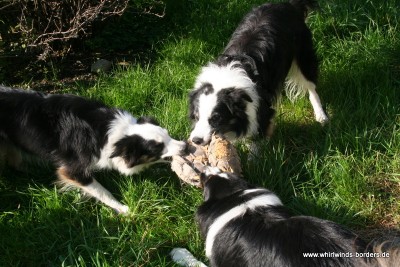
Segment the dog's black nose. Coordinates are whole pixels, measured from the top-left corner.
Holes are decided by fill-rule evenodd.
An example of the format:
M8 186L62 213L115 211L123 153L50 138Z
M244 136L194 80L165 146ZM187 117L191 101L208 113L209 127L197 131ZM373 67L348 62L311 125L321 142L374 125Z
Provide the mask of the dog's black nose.
M200 145L203 143L203 139L199 137L193 137L192 140L195 144Z

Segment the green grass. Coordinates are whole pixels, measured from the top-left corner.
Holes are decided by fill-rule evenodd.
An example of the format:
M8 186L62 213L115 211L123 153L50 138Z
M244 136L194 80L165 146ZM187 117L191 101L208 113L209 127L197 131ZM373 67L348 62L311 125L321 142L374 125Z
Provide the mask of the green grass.
M277 125L273 139L262 144L260 159L248 162L245 146L238 145L246 177L252 182L275 191L294 213L317 216L338 222L370 238L388 230L400 233L400 65L399 0L379 1L329 1L321 1L321 11L312 14L308 20L321 61L320 80L318 91L331 119L330 125L322 127L314 121L311 105L306 98L293 104L283 97L276 120ZM91 200L83 200L77 191L59 194L52 182L55 177L51 168L35 168L34 172L22 173L6 168L0 176L0 266L174 266L168 255L171 248L179 246L187 247L198 257L205 260L203 243L193 219L196 208L201 202L201 191L187 186L182 186L168 165L159 165L137 176L124 177L112 172L101 172L96 175L99 181L119 199L128 204L133 214L128 217L117 216L109 209ZM94 86L75 85L63 88L63 92L71 92L126 109L136 115L153 114L176 138L186 139L191 131L187 115L187 95L201 66L217 55L223 48L240 19L251 7L263 1L202 1L168 1L167 16L146 30L146 35L159 34L151 37L153 47L148 52L148 61L117 69L110 75L101 76Z

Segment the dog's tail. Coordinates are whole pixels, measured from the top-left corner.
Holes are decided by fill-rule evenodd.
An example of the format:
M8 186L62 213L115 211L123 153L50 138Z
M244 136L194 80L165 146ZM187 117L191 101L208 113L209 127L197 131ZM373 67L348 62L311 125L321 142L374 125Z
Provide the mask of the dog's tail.
M313 0L290 0L290 2L302 15L303 13L304 19L305 19L310 11L319 8L317 1Z

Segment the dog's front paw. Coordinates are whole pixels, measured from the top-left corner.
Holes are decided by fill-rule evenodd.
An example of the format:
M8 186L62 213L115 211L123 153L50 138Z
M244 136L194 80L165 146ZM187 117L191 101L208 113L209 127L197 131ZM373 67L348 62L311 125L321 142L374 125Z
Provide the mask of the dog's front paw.
M205 264L197 260L187 249L183 248L174 248L170 253L171 256L174 262L182 266L189 267L207 267Z
M124 215L128 215L129 213L129 207L125 205L122 205L117 208L115 208L115 209L118 214Z
M320 113L315 114L315 118L317 122L318 122L322 125L326 125L329 121L329 119L325 113L324 112L320 112Z

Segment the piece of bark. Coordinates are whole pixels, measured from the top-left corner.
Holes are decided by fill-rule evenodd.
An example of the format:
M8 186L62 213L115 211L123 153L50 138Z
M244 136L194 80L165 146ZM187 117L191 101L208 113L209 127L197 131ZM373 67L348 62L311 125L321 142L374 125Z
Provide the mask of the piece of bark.
M174 156L171 165L172 170L177 174L180 179L184 182L197 187L201 187L200 179L200 175L204 168L208 166L217 167L224 172L232 172L240 174L242 171L239 157L235 148L229 141L219 136L213 135L210 144L206 146L200 146L189 142L189 154L186 156Z
M213 135L212 139L208 147L206 153L210 166L217 167L224 172L230 172L240 174L242 173L240 159L238 155L235 147L227 140L219 136Z

